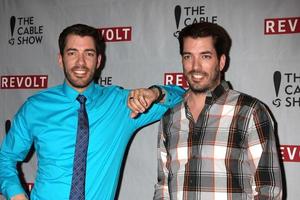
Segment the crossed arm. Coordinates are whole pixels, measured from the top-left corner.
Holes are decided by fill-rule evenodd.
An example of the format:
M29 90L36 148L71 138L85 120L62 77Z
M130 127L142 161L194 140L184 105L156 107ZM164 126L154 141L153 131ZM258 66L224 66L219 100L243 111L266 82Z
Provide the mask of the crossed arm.
M154 87L150 88L143 88L132 90L129 95L127 104L128 106L131 110L131 118L133 118L137 117L137 115L146 111L152 104L158 100L161 102L165 101L164 100L165 91L162 90L164 89L159 89L159 87Z

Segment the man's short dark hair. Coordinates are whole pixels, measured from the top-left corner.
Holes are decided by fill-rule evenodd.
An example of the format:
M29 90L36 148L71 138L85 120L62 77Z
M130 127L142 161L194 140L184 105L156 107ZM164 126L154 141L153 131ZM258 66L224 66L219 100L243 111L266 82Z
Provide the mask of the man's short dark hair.
M64 50L66 45L66 39L68 35L72 35L85 36L91 36L94 40L95 43L97 56L100 54L101 55L105 54L104 53L104 42L102 37L100 33L96 28L83 24L75 24L73 25L68 27L64 29L61 33L59 37L58 43L59 43L60 54L63 55Z
M211 36L213 38L215 50L216 50L218 58L220 59L221 55L224 54L228 59L231 46L231 39L229 35L226 30L222 27L216 24L208 22L198 22L200 23L195 23L187 26L180 31L178 39L179 41L180 49L180 53L182 56L183 50L183 39L189 37L196 39L196 38L203 37L207 37Z

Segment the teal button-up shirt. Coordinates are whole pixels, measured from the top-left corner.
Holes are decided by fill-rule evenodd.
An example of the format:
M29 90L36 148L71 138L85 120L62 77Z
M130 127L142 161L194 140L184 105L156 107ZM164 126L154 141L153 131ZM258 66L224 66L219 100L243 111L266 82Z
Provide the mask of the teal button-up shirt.
M0 180L1 192L8 198L20 193L24 193L16 171L16 162L21 161L25 158L32 144L34 144L38 162L37 173L30 199L33 200L64 200L69 198L71 183L76 139L78 110L80 105L76 100L78 93L67 84L63 84L43 91L29 98L22 106L19 110L14 119L10 130L4 139L0 151ZM168 93L164 104L154 104L149 111L134 119L130 118L130 111L127 105L127 99L129 91L116 86L104 87L92 83L83 93L87 98L86 106L89 120L90 131L87 162L86 183L86 200L108 200L113 199L116 191L121 164L126 147L133 133L139 128L147 124L155 121L161 118L165 111L181 101L184 92L180 87L163 86Z

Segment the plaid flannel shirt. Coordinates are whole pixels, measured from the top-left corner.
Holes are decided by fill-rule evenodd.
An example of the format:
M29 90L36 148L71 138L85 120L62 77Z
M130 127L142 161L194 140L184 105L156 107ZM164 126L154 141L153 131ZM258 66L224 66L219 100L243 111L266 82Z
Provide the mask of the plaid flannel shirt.
M224 81L213 91L208 93L203 110L200 114L196 123L194 121L186 102L179 105L168 111L160 122L158 142L158 182L155 186L155 190L154 199L189 200L214 200L282 199L282 188L281 171L278 157L275 137L274 133L273 122L265 106L258 100L245 94L230 89L227 83Z

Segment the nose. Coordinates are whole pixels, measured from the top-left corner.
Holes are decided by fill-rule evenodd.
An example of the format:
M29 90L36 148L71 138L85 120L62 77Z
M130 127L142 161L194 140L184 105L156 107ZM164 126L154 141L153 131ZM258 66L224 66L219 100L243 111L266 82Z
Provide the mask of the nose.
M82 66L86 65L85 64L85 59L84 54L78 54L77 61L77 65Z
M192 66L193 70L200 70L202 67L202 63L200 58L196 57L193 59L193 61Z

